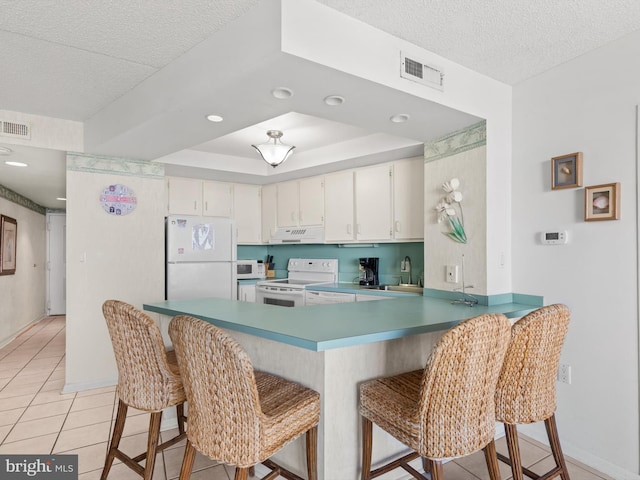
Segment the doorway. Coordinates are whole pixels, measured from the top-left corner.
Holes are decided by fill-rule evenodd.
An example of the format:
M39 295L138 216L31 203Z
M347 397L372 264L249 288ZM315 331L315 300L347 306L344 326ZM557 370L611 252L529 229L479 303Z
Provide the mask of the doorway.
M47 235L46 246L47 250L46 255L47 264L46 279L46 307L47 315L62 315L66 314L66 213L47 213Z

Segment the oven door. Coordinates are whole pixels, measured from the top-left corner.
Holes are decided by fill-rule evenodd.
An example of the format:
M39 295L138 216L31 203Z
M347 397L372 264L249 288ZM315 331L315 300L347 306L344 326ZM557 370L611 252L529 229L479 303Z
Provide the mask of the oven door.
M288 307L295 307L304 306L304 289L291 289L286 287L263 285L258 284L256 287L256 303L263 304L267 304Z

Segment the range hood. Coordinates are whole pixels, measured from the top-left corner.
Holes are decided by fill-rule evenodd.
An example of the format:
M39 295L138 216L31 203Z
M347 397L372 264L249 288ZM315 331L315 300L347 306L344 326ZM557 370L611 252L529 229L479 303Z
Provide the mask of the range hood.
M277 228L271 237L270 242L272 244L311 244L324 243L324 228L321 226L314 226L310 227L285 227Z

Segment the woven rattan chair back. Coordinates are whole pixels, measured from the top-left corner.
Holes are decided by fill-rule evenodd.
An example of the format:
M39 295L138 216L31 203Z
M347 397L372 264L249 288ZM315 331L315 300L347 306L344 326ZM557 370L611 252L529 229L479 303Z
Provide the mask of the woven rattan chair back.
M513 325L511 339L497 387L495 400L497 421L504 422L505 433L509 456L498 454L498 458L511 466L514 480L522 480L525 475L531 478L554 478L559 475L562 480L569 480L568 470L561 447L555 418L556 402L556 377L562 346L569 326L570 312L566 305L556 304L538 309L528 314ZM518 441L517 424L527 424L544 421L552 454L556 464L551 470L543 475L531 471L523 466Z
M109 300L103 303L103 312L111 339L118 370L118 383L116 392L119 398L116 418L107 455L100 480L106 480L116 457L145 480L152 479L157 453L181 441L185 435L184 403L186 399L179 370L174 355L168 356L159 329L153 320L143 312L124 302L116 300ZM131 456L120 449L120 442L123 434L129 406L150 413L147 450L136 456ZM178 434L159 445L160 428L164 408L175 406L178 424Z
M170 324L170 334L181 366L186 395L189 400L189 425L187 436L196 449L208 456L222 462L234 465L252 465L260 461L260 418L262 414L252 365L249 358L240 345L221 330L205 322L190 317L176 317Z
M118 397L128 405L140 410L149 411L158 411L184 400L184 392L180 381L176 382L177 375L169 366L161 333L155 322L143 312L124 302L116 300L108 300L103 305L103 311L113 346L119 376L117 388Z
M495 430L495 417L493 405L496 384L509 339L509 321L502 315L486 314L463 322L446 332L435 347L424 371L418 411L419 423L422 427L421 444L418 451L424 456L431 458L460 457L481 449L494 438Z
M556 379L562 346L569 326L570 310L564 305L557 304L544 307L528 314L513 325L510 342L496 390L496 418L503 423L524 424L542 421L550 417L556 411Z

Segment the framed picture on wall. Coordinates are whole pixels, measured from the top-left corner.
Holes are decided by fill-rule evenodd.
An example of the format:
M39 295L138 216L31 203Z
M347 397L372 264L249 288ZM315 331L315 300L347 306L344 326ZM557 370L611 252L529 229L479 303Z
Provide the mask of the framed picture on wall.
M1 214L0 219L0 275L6 275L15 274L16 268L17 225L17 221L10 217Z
M558 189L573 188L582 186L582 152L576 152L570 154L551 158L552 170L552 189L554 190Z
M616 220L620 218L620 183L612 183L585 187L585 221L612 220Z

